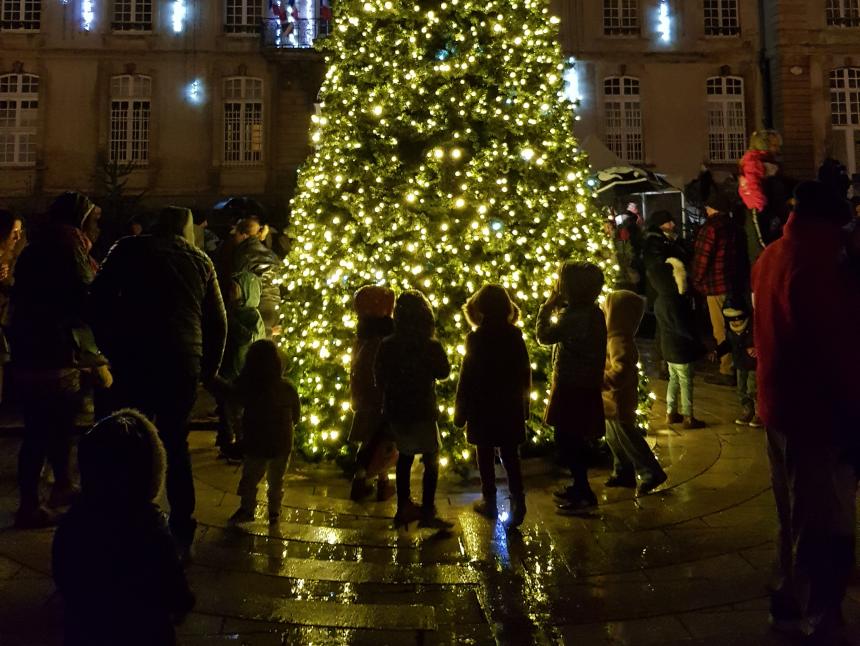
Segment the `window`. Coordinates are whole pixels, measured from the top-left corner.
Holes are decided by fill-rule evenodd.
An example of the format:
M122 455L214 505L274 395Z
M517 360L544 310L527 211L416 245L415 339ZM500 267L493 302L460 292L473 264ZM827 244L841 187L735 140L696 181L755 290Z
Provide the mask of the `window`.
M743 156L746 146L746 130L743 79L738 77L712 77L707 80L708 149L708 157L711 162L720 163L735 163Z
M123 75L111 78L111 99L109 149L109 159L113 162L146 164L149 159L149 131L151 103L151 78L139 75Z
M640 84L638 78L626 77L611 77L604 80L605 142L608 148L626 162L642 162L644 158L642 130L642 122L640 96Z
M860 127L860 68L840 68L830 73L830 87L832 122L832 126L852 127Z
M704 27L706 36L737 36L740 32L738 2L737 0L704 0Z
M114 0L114 12L112 26L113 31L152 31L152 0Z
M224 163L229 164L253 164L262 161L263 135L263 84L261 79L242 77L227 78L224 83Z
M41 0L0 0L2 12L0 12L0 29L5 30L39 30L40 26Z
M638 0L604 0L603 7L604 34L611 36L638 36L640 31Z
M39 87L39 76L27 74L8 74L0 76L0 166L34 166L36 162L36 135L39 101L38 97Z
M827 0L826 13L827 22L828 26L843 27L860 27L860 0Z
M259 31L263 15L262 7L263 3L259 0L226 0L225 20L224 33L235 33L255 34Z

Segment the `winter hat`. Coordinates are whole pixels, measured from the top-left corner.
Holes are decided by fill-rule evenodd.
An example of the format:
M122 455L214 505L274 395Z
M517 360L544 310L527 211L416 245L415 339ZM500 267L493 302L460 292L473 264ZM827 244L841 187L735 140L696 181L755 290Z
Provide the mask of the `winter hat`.
M569 305L577 306L591 304L597 299L604 285L604 275L600 268L591 263L568 261L563 264L559 272L558 290Z
M651 214L648 219L649 225L655 227L659 227L669 222L673 222L674 218L671 213L665 210L660 210Z
M797 185L794 192L795 204L794 212L798 218L828 220L842 224L847 224L851 216L848 204L844 199L840 199L831 187L819 181L804 181Z
M749 150L770 151L774 148L778 150L782 148L782 138L778 131L774 130L760 130L755 132L750 136Z
M53 201L48 210L48 215L49 219L56 223L69 225L81 230L85 222L96 206L90 199L81 193L72 191L68 191L60 195Z
M83 495L90 499L100 500L107 503L146 503L157 497L163 485L166 461L164 449L155 427L142 413L133 409L122 409L99 421L83 434L79 443L78 456Z
M741 320L748 317L748 309L744 303L734 298L729 298L726 301L722 310L723 315L727 321Z
M193 226L193 216L191 210L184 207L172 206L168 206L161 211L152 229L154 235L165 237L176 236L185 238L188 241L193 243L194 239Z
M705 207L722 214L730 214L734 205L732 198L727 192L713 188L705 202Z
M380 318L387 317L391 317L395 306L395 296L394 291L387 287L374 285L367 285L362 287L355 293L353 301L354 310L361 317Z
M486 284L468 300L463 309L468 322L474 327L478 327L485 321L495 323L500 322L515 323L519 317L519 309L512 301L507 291L499 284Z

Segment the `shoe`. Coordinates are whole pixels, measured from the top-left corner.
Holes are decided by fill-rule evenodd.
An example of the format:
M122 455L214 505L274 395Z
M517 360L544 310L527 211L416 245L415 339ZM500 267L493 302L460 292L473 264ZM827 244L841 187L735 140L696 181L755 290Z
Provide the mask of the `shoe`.
M364 478L353 478L350 494L350 499L355 502L359 502L373 493L374 489Z
M228 462L239 461L243 460L243 453L241 445L235 442L219 447L218 459L226 459Z
M636 479L634 475L630 474L623 474L621 475L612 475L605 481L604 486L608 488L636 488Z
M736 375L732 374L728 375L719 373L715 375L706 375L704 378L705 383L716 385L732 387L736 387L737 383Z
M454 527L454 523L439 517L438 512L435 507L427 507L421 510L421 517L418 524L419 528L429 528L443 530L449 530Z
M44 507L40 506L30 510L19 508L15 515L15 527L19 529L41 529L56 526L59 520L58 514Z
M505 526L509 528L516 528L522 525L527 511L525 497L525 495L520 495L518 496L511 496L510 501L510 510L509 515L506 521Z
M684 418L682 428L689 430L693 430L705 428L706 426L705 422L698 419L691 415Z
M682 422L684 418L682 415L676 412L667 413L666 424L677 424Z
M81 492L80 488L75 485L70 485L66 487L58 487L55 485L52 490L47 503L47 506L52 509L63 507L67 507L74 503L79 497Z
M575 500L557 505L557 512L563 515L570 514L576 514L593 508L597 506L597 500L593 492L591 492L584 494L580 494Z
M392 498L396 492L395 486L387 478L383 480L377 480L376 497L378 502L383 502Z
M757 415L754 415L748 423L750 427L755 428L763 428L764 424L763 420Z
M560 503L569 502L577 498L577 492L576 488L572 485L571 485L555 491L554 491L552 495L555 500Z
M246 510L240 507L229 519L229 524L238 524L252 522L255 518L254 513Z
M417 521L422 518L421 510L413 501L409 500L405 503L401 504L399 503L393 522L395 528L403 527L406 528L411 523Z
M743 426L749 426L754 416L754 412L750 409L745 409L740 416L735 419L734 422L736 425Z
M495 520L498 514L498 509L496 497L491 498L483 497L474 503L473 510L480 515L490 519Z
M769 623L772 629L777 632L789 634L793 633L798 634L803 632L804 624L803 617L796 603L784 592L780 590L774 590L771 594L770 598L769 617Z
M641 496L646 495L667 481L668 477L661 469L659 472L652 474L647 477L642 479L637 488L637 495Z
M840 606L826 610L818 614L806 617L801 628L806 643L831 646L839 646L850 643L842 633L845 626L845 622Z

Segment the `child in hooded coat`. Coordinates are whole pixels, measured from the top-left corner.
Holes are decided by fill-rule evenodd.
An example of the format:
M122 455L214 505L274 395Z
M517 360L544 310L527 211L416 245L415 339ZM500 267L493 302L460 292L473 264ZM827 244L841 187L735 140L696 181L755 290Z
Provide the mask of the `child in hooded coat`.
M636 487L638 482L638 493L647 494L665 481L667 477L636 425L636 411L638 404L638 371L639 353L635 341L635 336L645 311L645 300L632 291L620 290L609 293L603 306L608 330L606 367L604 373L603 401L606 420L606 441L613 455L613 473L605 483L607 487Z
M466 352L461 369L456 396L455 425L466 426L468 442L476 445L477 460L481 477L483 497L475 506L476 513L495 519L498 512L495 479L495 447L499 447L503 464L507 473L511 500L507 526L516 527L522 524L526 511L524 490L518 448L526 440L525 421L528 417L531 374L528 352L520 329L516 324L520 311L501 285L488 284L482 287L465 305L464 310L467 319L474 329L466 337Z
M663 265L655 267L652 276L652 284L657 294L654 307L663 355L668 364L669 376L666 399L667 405L667 424L683 423L685 429L699 429L705 426L704 422L695 418L693 407L693 390L694 362L705 354L705 349L697 333L692 305L688 293L687 275L685 265L676 258L668 258Z
M606 431L601 391L606 357L606 326L604 316L596 302L604 283L603 272L592 263L565 262L560 269L558 283L547 300L539 309L536 335L539 343L553 346L553 369L551 394L544 421L555 428L556 445L563 460L571 470L573 484L554 493L559 502L559 511L574 512L597 505L597 499L588 482L588 442L598 439Z
M383 392L374 379L373 371L377 353L382 340L393 332L394 324L392 316L395 302L395 293L390 289L382 286L368 285L359 289L354 296L353 304L358 317L356 336L352 349L350 373L350 386L351 404L354 414L348 441L360 444L356 459L356 469L353 479L350 497L357 502L372 493L373 488L368 482L368 478L376 477L377 500L384 501L392 497L395 491L388 478L388 471L397 461L397 450L389 428L382 415Z
M737 394L743 412L734 420L737 425L759 428L763 426L763 422L756 412L757 383L756 379L757 357L754 345L753 332L753 315L749 307L738 299L731 298L726 301L722 311L725 320L726 340L717 347L716 353L717 357L731 353L737 376Z
M82 488L82 495L60 523L53 542L53 577L64 600L65 646L171 646L176 643L173 623L179 623L194 605L194 597L190 590L164 516L154 502L163 485L165 472L165 453L156 429L144 416L135 410L123 409L100 421L81 437L78 454Z

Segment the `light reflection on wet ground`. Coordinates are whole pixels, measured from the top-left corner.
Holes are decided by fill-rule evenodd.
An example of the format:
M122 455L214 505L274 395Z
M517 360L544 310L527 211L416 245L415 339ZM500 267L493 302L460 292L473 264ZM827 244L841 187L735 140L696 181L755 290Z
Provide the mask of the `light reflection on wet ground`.
M217 461L207 432L192 434L200 523L195 562L189 573L199 597L198 607L182 628L182 644L636 644L790 644L771 635L766 628L765 584L770 580L774 521L762 432L730 425L735 413L732 391L696 384L700 416L713 424L703 431L677 432L657 424L650 439L671 477L666 490L638 500L628 490L604 490L605 470L594 470L591 480L602 504L593 512L575 517L557 517L550 494L562 476L548 462L537 460L526 464L529 513L521 531L510 531L471 512L471 503L478 498L478 484L442 479L438 504L443 515L457 522L453 532L392 531L393 502L358 505L348 501L349 483L333 467L304 465L290 474L280 523L273 527L262 521L233 529L226 522L239 501L234 493L240 470ZM0 531L0 644L56 644L59 609L48 574L51 532ZM0 526L8 525L16 499L13 480L16 439L0 437ZM854 587L845 608L850 618L860 617L860 589Z

